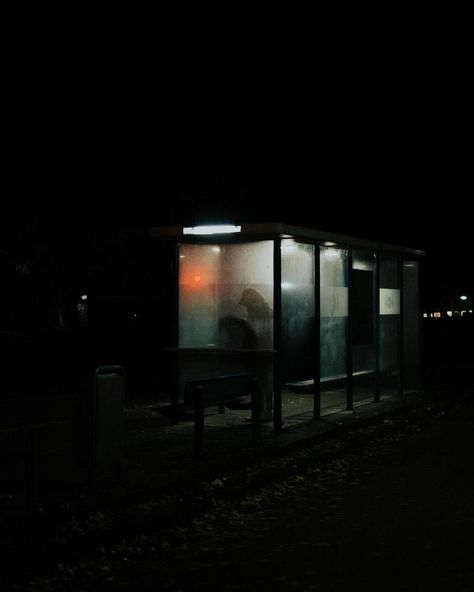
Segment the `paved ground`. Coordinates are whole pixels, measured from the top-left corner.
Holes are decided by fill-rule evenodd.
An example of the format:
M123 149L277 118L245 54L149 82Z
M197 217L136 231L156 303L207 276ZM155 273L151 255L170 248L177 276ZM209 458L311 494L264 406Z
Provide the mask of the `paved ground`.
M363 590L424 591L432 589L446 589L458 592L472 590L474 585L474 474L471 468L474 448L474 400L469 400L450 411L441 412L425 420L407 424L406 428L377 441L372 441L352 454L314 466L289 478L234 501L217 503L212 511L181 528L135 540L127 560L119 562L102 581L103 589L128 590Z
M93 590L129 588L184 590L203 589L264 589L269 588L330 589L339 576L345 581L361 572L381 583L384 569L374 570L369 561L392 569L408 547L418 558L425 542L416 538L422 524L432 523L447 536L453 536L452 494L468 505L458 489L464 481L456 477L467 466L472 407L469 403L446 423L445 416L453 402L450 393L432 393L429 399L412 398L413 407L395 413L400 401L386 402L385 413L376 421L370 418L375 410L369 406L332 416L331 421L302 424L286 431L273 440L273 454L257 458L242 454L240 464L228 449L198 464L188 456L153 471L156 460L156 425L128 430L136 439L135 458L149 450L125 485L99 491L99 506L91 507L87 499L82 508L67 503L32 514L14 515L2 521L2 530L12 535L1 540L6 590ZM442 481L444 493L438 498L434 493L441 491L434 480L437 458L443 461L437 472L447 476ZM285 450L296 450L305 439L318 445L282 456ZM425 500L430 500L432 515L423 514ZM430 548L441 554L441 541L434 540ZM446 522L433 521L439 506ZM425 588L398 587L393 589L420 590ZM23 574L35 584L26 584ZM425 564L430 552L423 551ZM23 563L21 572L14 563ZM315 557L327 557L320 563Z
M430 351L425 375L432 384L451 384L449 389L428 389L425 397L394 398L325 417L318 423L302 416L287 421L281 434L264 429L264 447L256 454L250 447L250 430L244 419L230 416L206 418L206 451L199 463L191 456L191 423L171 426L153 410L153 402L129 407L123 483L103 485L92 494L82 488L42 488L35 511L26 511L21 506L21 488L0 491L0 590L128 590L132 588L175 590L214 589L258 589L336 590L349 588L371 590L473 589L469 564L472 553L472 479L468 464L472 453L472 403L466 402L452 413L448 409L464 394L473 399L472 331L467 326L463 339L449 333L449 323L442 332L437 329L425 339ZM60 477L69 471L72 434L66 429L61 434L45 433L45 444L59 438ZM399 411L405 403L413 404L412 410ZM2 456L2 479L6 472Z

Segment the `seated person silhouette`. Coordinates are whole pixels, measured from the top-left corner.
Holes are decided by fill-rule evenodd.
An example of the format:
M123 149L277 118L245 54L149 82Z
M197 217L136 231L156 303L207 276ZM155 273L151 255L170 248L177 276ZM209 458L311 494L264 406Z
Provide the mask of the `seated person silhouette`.
M218 327L219 333L219 347L233 349L255 349L257 345L257 337L255 332L251 325L245 319L231 315L220 318Z
M247 319L230 315L222 318L219 322L219 331L221 347L253 349L260 348L272 348L272 333L273 311L264 298L258 291L252 288L247 288L242 293L238 304L242 306L246 309Z
M273 311L263 296L256 290L252 288L247 288L242 293L239 304L245 307L247 312L247 319L253 328L257 336L257 347L262 348L272 348L273 344Z
M257 348L271 348L273 344L273 311L263 296L256 290L252 288L247 288L242 293L239 304L245 307L247 312L247 319L253 328L257 336Z

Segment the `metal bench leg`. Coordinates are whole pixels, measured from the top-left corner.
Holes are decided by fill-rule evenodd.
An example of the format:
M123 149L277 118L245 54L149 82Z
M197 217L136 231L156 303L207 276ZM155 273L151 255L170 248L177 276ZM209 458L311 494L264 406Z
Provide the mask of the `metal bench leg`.
M194 434L194 454L197 458L201 455L202 451L203 436L204 422L204 410L202 396L202 386L197 386L195 390L195 411Z
M261 442L261 426L260 407L258 394L257 389L257 383L255 379L251 379L251 396L252 418L252 442L254 447L257 447Z

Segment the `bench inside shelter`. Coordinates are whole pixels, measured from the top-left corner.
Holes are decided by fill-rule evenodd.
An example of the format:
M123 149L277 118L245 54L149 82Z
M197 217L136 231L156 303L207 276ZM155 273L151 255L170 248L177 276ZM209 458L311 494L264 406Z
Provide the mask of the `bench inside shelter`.
M257 398L256 379L252 374L234 374L186 381L184 392L184 401L176 406L178 410L183 411L190 410L194 411L194 451L198 456L202 450L204 423L204 409L212 406L233 407L244 402L245 398L250 396L250 401L252 413L252 441L254 446L260 442L260 429L259 406Z

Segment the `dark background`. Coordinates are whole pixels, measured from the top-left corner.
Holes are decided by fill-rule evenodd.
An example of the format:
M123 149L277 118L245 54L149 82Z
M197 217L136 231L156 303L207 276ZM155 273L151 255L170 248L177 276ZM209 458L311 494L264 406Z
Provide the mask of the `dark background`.
M472 131L471 92L466 74L465 37L459 27L446 21L443 28L427 14L393 15L392 19L372 14L285 14L236 11L231 14L189 10L176 14L161 10L111 8L50 10L21 8L5 16L2 207L0 257L5 276L26 284L35 275L36 292L59 276L72 301L83 288L101 250L133 251L133 237L143 236L150 225L184 225L211 222L284 222L426 250L423 301L426 310L465 292L472 298L471 216L466 212L472 191L469 140ZM152 271L154 259L142 251L130 260Z

